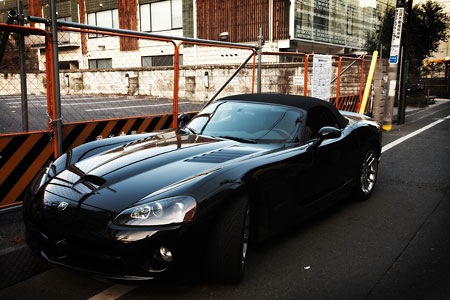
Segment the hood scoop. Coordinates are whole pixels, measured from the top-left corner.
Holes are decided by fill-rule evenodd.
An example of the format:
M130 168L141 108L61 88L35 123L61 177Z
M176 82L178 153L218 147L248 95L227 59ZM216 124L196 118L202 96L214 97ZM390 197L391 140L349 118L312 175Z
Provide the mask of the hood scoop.
M106 182L106 180L100 177L88 174L83 177L78 181L73 184L72 188L77 192L81 194L85 194L93 192Z
M221 149L196 156L189 158L184 161L188 162L211 163L221 163L241 157L254 153L254 151L238 149L234 148L229 148Z

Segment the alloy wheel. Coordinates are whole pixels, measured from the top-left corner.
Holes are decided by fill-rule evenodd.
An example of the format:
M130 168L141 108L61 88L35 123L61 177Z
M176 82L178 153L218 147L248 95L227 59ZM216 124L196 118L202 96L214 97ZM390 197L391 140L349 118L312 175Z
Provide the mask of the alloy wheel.
M361 177L361 182L362 192L366 195L370 193L373 190L376 180L378 168L378 162L376 153L372 150L367 152L365 156L362 164Z

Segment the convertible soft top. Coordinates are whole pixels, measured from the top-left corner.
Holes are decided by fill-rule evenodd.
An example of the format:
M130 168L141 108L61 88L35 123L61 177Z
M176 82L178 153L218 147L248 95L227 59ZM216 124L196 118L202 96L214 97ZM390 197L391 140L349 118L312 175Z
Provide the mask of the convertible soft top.
M348 124L348 120L340 114L338 110L335 106L328 102L317 98L306 96L295 95L291 95L272 93L264 93L260 94L244 94L228 96L217 100L218 101L226 100L227 101L233 100L238 101L245 101L254 102L269 103L278 104L295 107L308 111L317 107L325 107L334 114L338 121L340 127L343 128Z

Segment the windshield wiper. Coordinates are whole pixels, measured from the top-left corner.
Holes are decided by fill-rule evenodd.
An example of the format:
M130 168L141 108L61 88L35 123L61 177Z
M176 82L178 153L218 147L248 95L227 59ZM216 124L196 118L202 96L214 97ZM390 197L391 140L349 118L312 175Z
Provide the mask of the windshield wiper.
M217 136L220 138L228 139L238 141L238 142L249 143L256 144L257 142L257 141L252 139L246 138L237 137L231 136Z

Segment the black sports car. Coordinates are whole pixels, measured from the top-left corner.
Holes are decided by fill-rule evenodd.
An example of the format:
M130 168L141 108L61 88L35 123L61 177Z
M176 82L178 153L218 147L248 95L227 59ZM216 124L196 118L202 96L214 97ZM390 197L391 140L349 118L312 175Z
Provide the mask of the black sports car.
M328 102L309 97L272 94L252 94L227 97L212 102L180 128L153 133L114 137L88 143L73 149L56 159L36 181L29 197L23 203L28 245L52 265L83 271L110 279L145 280L184 270L200 269L213 278L226 282L238 282L243 274L249 238L258 242L283 231L342 198L352 196L361 200L368 198L374 189L381 149L381 133L379 124L367 116L346 112L340 112Z

